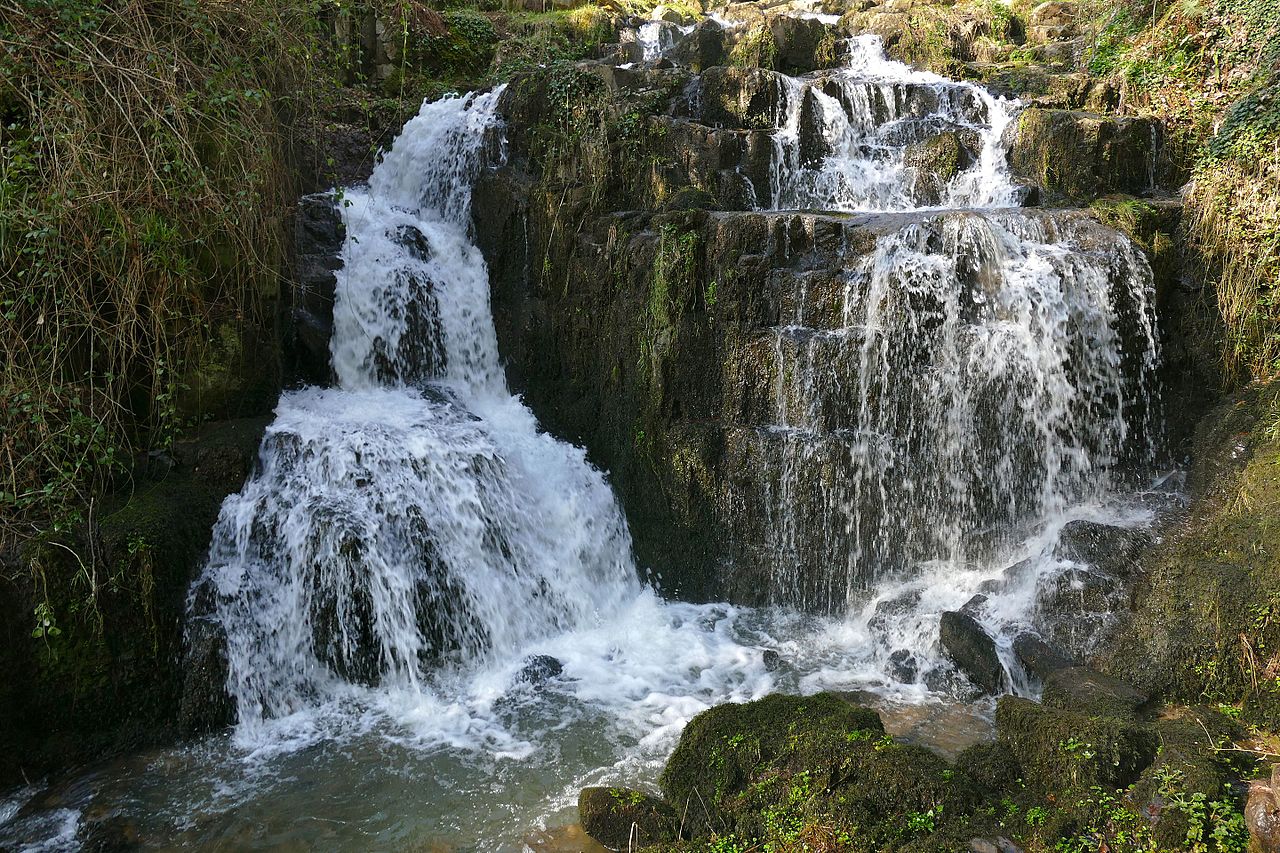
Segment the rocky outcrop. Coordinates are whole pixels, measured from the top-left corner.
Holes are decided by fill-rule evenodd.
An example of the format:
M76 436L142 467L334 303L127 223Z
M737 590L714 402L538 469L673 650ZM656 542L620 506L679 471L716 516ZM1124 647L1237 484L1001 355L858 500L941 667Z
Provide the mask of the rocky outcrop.
M1280 670L1280 618L1274 603L1280 594L1276 558L1280 551L1277 530L1265 508L1280 502L1280 473L1273 461L1280 452L1274 430L1275 385L1255 385L1227 400L1203 419L1196 435L1188 488L1193 498L1188 517L1171 523L1142 561L1142 583L1134 587L1132 612L1125 615L1115 650L1107 655L1106 668L1147 692L1192 702L1204 697L1242 703L1247 720L1270 727L1280 724L1280 693L1273 675Z
M1070 199L1086 201L1108 193L1141 193L1154 187L1156 176L1160 129L1154 121L1142 118L1105 116L1081 111L1033 108L1022 111L1009 133L1009 166L1018 175L1050 192Z

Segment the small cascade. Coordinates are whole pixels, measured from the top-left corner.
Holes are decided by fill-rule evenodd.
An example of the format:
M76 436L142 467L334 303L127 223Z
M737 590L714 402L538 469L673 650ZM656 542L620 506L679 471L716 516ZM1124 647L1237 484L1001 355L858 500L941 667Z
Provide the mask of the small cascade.
M1014 207L1026 192L1010 179L1001 139L1014 114L1014 105L971 83L952 81L885 58L881 38L868 34L844 40L845 63L838 69L794 77L771 71L729 72L716 68L714 98L705 96L706 80L694 79L678 117L715 126L735 117L750 134L764 127L772 147L766 185L757 177L747 178L757 208L779 210L804 209L847 212L880 212L934 209Z
M213 615L227 637L229 684L245 729L366 687L423 691L438 667L476 667L492 654L511 654L533 640L584 625L639 594L625 522L602 475L585 461L583 452L540 433L532 414L507 390L497 355L484 260L469 238L470 188L492 127L499 91L426 104L376 169L368 187L346 192L343 213L347 228L331 349L340 387L286 393L262 445L259 471L221 510L205 575L192 600L213 599Z

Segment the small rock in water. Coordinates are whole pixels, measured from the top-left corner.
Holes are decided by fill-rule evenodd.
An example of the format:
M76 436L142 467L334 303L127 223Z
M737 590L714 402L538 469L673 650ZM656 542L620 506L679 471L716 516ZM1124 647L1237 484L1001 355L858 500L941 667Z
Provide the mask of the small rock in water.
M945 654L969 679L975 686L990 694L999 694L1006 684L1006 676L993 639L971 615L956 611L947 611L942 614L940 629L940 641Z
M586 834L607 847L616 850L627 850L656 844L669 843L676 840L679 826L674 809L662 800L636 790L614 787L587 787L580 792L578 803L579 819Z
M548 655L535 655L530 657L520 671L516 678L517 682L529 683L536 686L560 675L563 671L563 664L557 659Z
M762 652L762 660L766 670L772 672L780 668L782 664L782 659L780 655L776 650L767 649Z
M1078 665L1067 654L1035 634L1029 633L1020 633L1013 642L1013 652L1028 674L1042 681L1055 671Z
M960 612L975 617L983 608L989 599L988 595L981 593L973 595L960 609Z
M873 614L868 621L868 628L877 633L883 632L889 621L893 618L910 612L918 606L922 596L920 590L912 590L878 602Z
M905 684L916 683L919 671L917 662L913 654L908 649L898 649L891 654L888 661L889 673L895 680Z

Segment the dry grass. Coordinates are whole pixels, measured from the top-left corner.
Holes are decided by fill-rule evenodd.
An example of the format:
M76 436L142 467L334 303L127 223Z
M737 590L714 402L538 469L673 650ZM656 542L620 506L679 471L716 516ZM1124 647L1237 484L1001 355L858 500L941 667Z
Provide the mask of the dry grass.
M0 504L4 539L25 535L75 515L110 478L119 474L135 448L165 443L183 423L177 401L216 326L261 326L277 283L284 238L283 222L292 196L286 164L293 121L306 107L309 77L314 73L318 7L257 0L0 0L0 329Z

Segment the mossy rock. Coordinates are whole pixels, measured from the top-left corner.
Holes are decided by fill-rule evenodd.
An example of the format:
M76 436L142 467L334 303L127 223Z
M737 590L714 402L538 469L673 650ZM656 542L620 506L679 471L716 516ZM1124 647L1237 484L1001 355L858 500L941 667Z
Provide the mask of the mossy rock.
M1096 717L1110 717L1127 720L1137 720L1141 708L1148 703L1150 697L1121 680L1082 666L1072 666L1054 670L1045 677L1042 703L1048 707L1077 712Z
M636 790L614 787L588 787L581 790L578 801L579 819L584 830L591 838L612 849L623 850L674 841L678 834L678 823L674 810L665 802Z
M940 757L920 747L902 744L885 734L878 714L828 693L806 697L774 695L753 703L721 705L701 714L689 723L660 780L666 799L674 805L686 830L695 838L716 834L763 839L809 827L832 833L852 849L877 849L877 845L921 841L938 833L949 834L951 819L964 820L980 799L970 778L950 768Z
M1006 745L1022 769L1024 782L1033 790L1054 794L1060 798L1071 792L1088 791L1097 785L1110 790L1131 784L1153 760L1160 743L1153 726L1133 720L1094 716L1070 710L1049 707L1020 697L1003 696L997 706L996 723L999 740Z
M1030 108L1022 112L1014 126L1009 154L1010 165L1014 173L1043 187L1050 192L1075 200L1088 200L1110 193L1138 193L1150 189L1160 135L1159 128L1153 119L1104 116L1083 111Z

